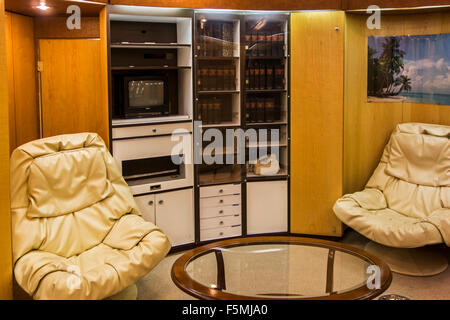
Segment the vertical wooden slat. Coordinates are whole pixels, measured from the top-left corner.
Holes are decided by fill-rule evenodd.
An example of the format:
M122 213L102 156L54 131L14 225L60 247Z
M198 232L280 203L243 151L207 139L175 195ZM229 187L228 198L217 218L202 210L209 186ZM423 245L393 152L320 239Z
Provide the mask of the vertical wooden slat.
M9 145L10 141L9 136L9 112L8 97L9 93L8 86L7 59L7 53L5 29L5 23L4 0L0 0L0 164L1 162L0 171L0 264L0 299L12 299L12 260L11 237L10 199L9 196Z

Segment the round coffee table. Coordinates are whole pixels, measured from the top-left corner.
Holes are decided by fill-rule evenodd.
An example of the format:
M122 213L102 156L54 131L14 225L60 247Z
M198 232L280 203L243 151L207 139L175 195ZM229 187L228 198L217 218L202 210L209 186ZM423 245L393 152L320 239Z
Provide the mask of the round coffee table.
M392 277L389 267L378 258L362 250L340 243L317 239L294 237L250 237L232 239L211 243L188 251L175 262L172 268L172 279L177 286L188 294L200 299L215 299L228 300L237 299L254 300L274 299L293 300L326 299L372 299L386 290L390 285Z

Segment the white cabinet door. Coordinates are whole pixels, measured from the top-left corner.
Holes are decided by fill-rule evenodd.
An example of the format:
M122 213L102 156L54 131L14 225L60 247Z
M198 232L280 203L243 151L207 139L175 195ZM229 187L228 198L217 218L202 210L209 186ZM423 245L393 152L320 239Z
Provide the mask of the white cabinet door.
M262 182L251 182L247 183L247 233L250 234L268 233L281 232L287 232L288 225L287 206L288 194L287 181L266 181Z
M155 194L156 206L156 224L167 236L173 246L194 242L195 236L193 198L193 189L186 189L184 190Z
M154 193L149 195L141 196L134 197L135 200L140 210L143 217L146 221L149 221L155 224L155 211L156 205L155 201L155 197Z

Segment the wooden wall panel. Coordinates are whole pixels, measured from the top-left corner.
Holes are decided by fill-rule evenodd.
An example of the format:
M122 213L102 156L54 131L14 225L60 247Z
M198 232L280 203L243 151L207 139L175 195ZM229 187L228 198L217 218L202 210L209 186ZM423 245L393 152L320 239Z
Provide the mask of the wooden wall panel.
M40 59L43 63L43 70L41 74L43 133L44 137L70 133L88 132L97 132L107 143L108 139L108 106L104 104L104 94L101 89L102 78L101 61L101 41L90 39L75 39L65 40L59 39L57 40L40 40Z
M342 0L342 9L348 10L365 9L372 5L377 5L381 8L406 8L427 6L450 5L450 0Z
M398 35L413 35L443 33L450 33L450 12L445 12L437 13L382 16L381 30L369 30L366 26L366 16L346 14L346 51L345 92L345 106L344 161L344 193L351 193L362 189L372 174L378 163L392 131L398 123L407 122L419 122L443 124L450 125L450 106L443 106L414 103L367 103L367 37L373 35L381 36Z
M10 211L9 188L9 123L8 108L9 110L8 99L9 92L8 85L7 60L6 51L7 50L5 28L4 0L0 0L0 164L0 181L2 182L0 185L0 299L12 299L12 258L11 235L11 222Z
M35 17L35 36L37 39L46 38L100 38L99 27L99 17L81 17L81 29L69 30L66 25L66 17L56 17L47 16L43 17Z
M10 146L11 152L17 147L25 143L39 138L39 114L37 98L35 49L33 18L11 13L7 13L7 19L10 23L10 26L7 38L8 48L8 65L9 77L10 99L10 128L11 142Z
M15 112L15 97L14 86L13 51L11 18L11 14L5 12L5 23L6 45L7 49L6 54L7 54L8 78L8 91L9 117L10 139L10 151L12 152L16 145L15 125L16 121Z
M111 4L135 5L161 7L190 8L207 8L230 9L253 10L296 10L341 9L341 0L317 0L313 1L307 0L298 0L294 1L288 0L261 0L256 2L252 0L175 0L171 1L165 0L110 0Z
M333 212L332 208L335 202L342 194L343 120L344 32L344 14L341 10L340 11L314 12L292 13L291 18L291 153L291 233L340 236L342 232L342 225Z

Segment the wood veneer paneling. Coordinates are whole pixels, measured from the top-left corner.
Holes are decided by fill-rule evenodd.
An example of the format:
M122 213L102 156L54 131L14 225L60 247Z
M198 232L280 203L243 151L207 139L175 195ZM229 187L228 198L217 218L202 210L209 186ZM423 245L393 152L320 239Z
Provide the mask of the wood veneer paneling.
M349 10L365 9L372 5L377 5L381 8L407 8L427 6L450 5L450 0L342 0L342 9Z
M294 1L288 0L262 0L258 1L248 0L176 0L172 1L162 0L110 0L110 4L137 5L146 6L165 7L188 8L207 8L230 9L253 10L307 10L330 9L341 9L341 0L317 0L313 1L307 0L298 0Z
M9 187L9 120L8 111L9 107L8 102L9 91L8 86L7 60L6 51L7 50L5 29L4 0L0 0L0 164L0 181L2 182L0 185L0 299L12 299L12 258L11 235L11 225L10 208Z
M7 13L6 18L8 22L7 32L8 54L9 93L10 131L10 151L12 152L16 147L28 142L39 138L39 112L37 100L36 71L35 46L34 37L34 25L33 18L13 13Z
M35 17L35 36L37 39L48 38L100 38L100 32L99 17L85 17L81 16L81 29L69 30L66 25L66 17Z
M450 33L450 12L445 12L438 13L383 16L380 30L369 30L366 26L366 17L352 14L346 14L346 63L345 76L344 157L344 193L350 193L362 190L378 164L384 148L392 131L398 123L407 122L420 122L450 125L450 106L444 106L405 102L393 103L367 103L367 37L373 35L383 36L396 35L413 35L443 33Z
M44 137L62 134L86 132L97 132L107 143L108 139L108 106L104 102L104 94L102 87L103 72L100 67L102 63L101 54L101 40L89 39L46 39L39 41L40 51L40 59L43 63L43 71L41 72L43 132Z
M344 11L329 11L327 12L314 12L292 13L291 18L291 190L291 233L340 236L342 232L342 225L333 212L332 208L334 203L342 194L343 120L344 34Z

